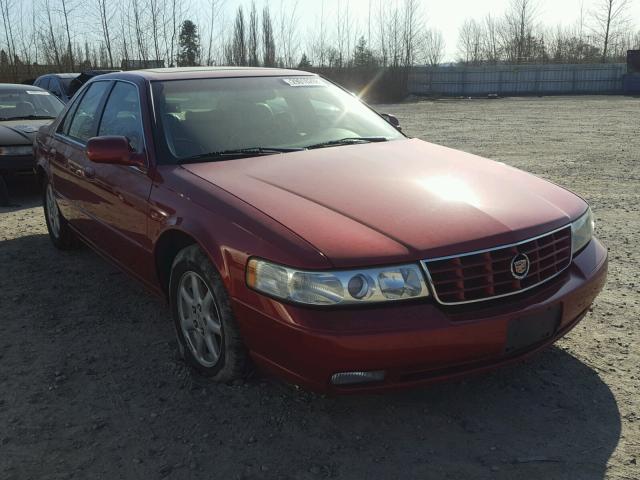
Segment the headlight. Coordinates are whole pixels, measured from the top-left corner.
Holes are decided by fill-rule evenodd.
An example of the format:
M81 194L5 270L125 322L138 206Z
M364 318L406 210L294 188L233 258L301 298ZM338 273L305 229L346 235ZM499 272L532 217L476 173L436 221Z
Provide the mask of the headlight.
M429 296L422 271L419 266L413 264L346 271L302 271L282 266L260 259L252 259L248 262L246 275L247 283L252 289L277 298L303 304L314 305L340 305L372 303L412 299Z
M590 208L588 208L585 214L584 214L571 224L572 236L572 254L574 254L586 246L593 236L594 228L594 221L592 212Z
M4 147L0 147L0 155L5 156L13 155L17 156L30 155L33 153L33 146L6 146Z

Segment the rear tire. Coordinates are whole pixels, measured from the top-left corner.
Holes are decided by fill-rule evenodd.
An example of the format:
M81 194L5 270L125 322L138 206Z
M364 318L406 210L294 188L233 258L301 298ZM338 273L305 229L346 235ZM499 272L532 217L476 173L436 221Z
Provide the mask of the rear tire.
M170 303L180 352L188 364L199 373L217 382L227 382L241 378L245 373L248 362L246 350L231 308L226 290L219 274L204 252L195 244L180 251L173 262L169 287Z
M51 240L55 247L61 250L71 250L79 247L80 243L76 235L71 229L59 210L53 189L49 182L46 178L43 182L43 204L44 214L48 232Z

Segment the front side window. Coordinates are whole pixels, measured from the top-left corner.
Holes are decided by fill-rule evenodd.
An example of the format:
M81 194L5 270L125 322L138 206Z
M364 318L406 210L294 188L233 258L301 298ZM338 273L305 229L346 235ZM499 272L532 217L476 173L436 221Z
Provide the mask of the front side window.
M31 89L0 89L0 121L5 120L34 119L53 119L64 109L64 105L56 98L49 93L38 88Z
M127 138L133 151L142 152L143 146L143 133L140 104L138 92L137 88L132 84L121 82L117 82L110 94L106 104L100 125L98 131L98 136L123 136Z
M380 141L404 138L401 133L352 95L318 77L295 77L262 77L194 79L156 82L152 84L157 122L161 126L167 153L162 160L167 163L177 163L195 156L202 156L212 152L221 152L259 148L300 149L344 139L375 138Z
M105 95L111 86L111 82L106 82L102 81L91 84L81 100L70 122L67 135L80 141L85 142L95 135L99 113L100 106Z

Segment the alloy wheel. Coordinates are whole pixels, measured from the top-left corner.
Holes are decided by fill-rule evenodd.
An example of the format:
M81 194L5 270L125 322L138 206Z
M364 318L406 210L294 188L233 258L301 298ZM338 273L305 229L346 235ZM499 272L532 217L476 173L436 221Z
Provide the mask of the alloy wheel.
M182 334L189 349L196 361L203 366L209 368L215 366L220 358L222 347L222 324L218 308L213 294L204 280L196 272L189 271L184 273L180 279L177 292L177 298L178 313Z

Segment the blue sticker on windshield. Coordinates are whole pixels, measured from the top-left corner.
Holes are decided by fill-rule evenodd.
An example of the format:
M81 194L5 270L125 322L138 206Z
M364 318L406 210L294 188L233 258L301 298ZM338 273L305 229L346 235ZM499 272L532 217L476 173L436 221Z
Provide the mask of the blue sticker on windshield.
M317 77L297 77L295 78L285 78L282 80L290 86L295 87L325 87L328 85L321 78Z

